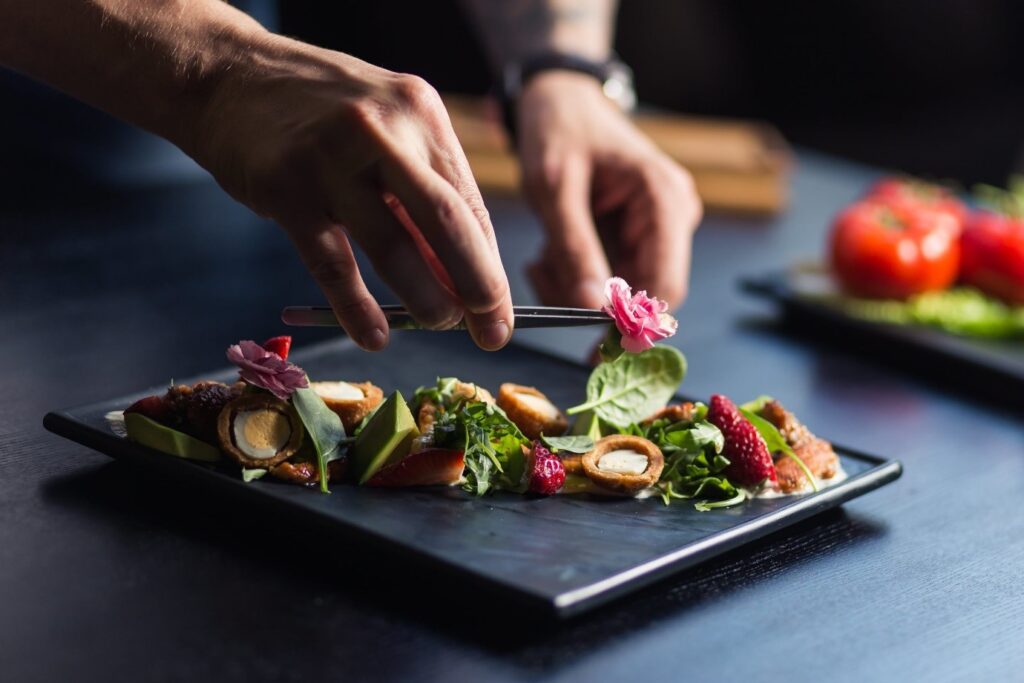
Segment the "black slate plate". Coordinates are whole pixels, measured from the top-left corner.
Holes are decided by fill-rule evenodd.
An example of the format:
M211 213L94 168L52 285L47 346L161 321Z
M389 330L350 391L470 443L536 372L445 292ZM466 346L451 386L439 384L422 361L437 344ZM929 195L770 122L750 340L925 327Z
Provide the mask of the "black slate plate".
M457 489L381 490L334 484L331 495L273 481L242 482L237 474L175 458L134 444L111 433L104 418L107 411L122 409L143 395L163 391L159 388L92 405L48 414L43 422L48 430L117 458L134 461L184 485L203 485L220 495L237 497L239 505L263 506L327 526L336 534L364 547L395 553L484 586L523 605L565 616L578 613L817 513L836 506L900 477L901 464L839 448L848 480L813 495L752 501L736 508L700 513L683 501L668 508L655 498L644 500L571 497L532 498L502 493L476 500ZM396 333L387 353L367 355L348 342L329 342L294 353L293 357L313 378L370 380L388 390L399 387L405 394L439 376L459 376L495 388L504 380L537 386L563 407L581 400L589 369L514 345L494 355L478 351L463 334ZM203 378L229 380L237 375L224 369Z
M993 340L960 336L935 328L874 322L855 317L806 295L790 274L782 272L742 280L740 284L743 291L777 302L786 317L804 331L823 335L848 345L853 345L866 356L892 360L902 367L918 370L932 376L939 367L944 378L982 390L998 387L1002 396L1011 384L1019 390L1024 390L1024 343L1019 340Z

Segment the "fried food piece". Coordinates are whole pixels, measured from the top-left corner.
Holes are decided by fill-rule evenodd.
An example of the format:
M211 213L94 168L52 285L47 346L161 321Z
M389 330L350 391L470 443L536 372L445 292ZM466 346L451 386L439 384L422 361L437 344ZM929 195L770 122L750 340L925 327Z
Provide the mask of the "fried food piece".
M583 455L570 453L558 453L557 455L561 460L566 473L567 474L584 474L583 463Z
M563 434L568 427L568 419L542 392L533 387L504 383L499 390L497 404L519 428L528 439L537 439L541 434L556 435Z
M492 394L488 390L473 383L469 383L460 381L456 381L452 396L455 399L462 399L490 404L495 404L495 400Z
M628 435L613 435L602 438L596 442L594 449L583 455L582 462L584 473L591 481L603 489L628 495L633 495L657 482L664 468L664 456L656 444L644 438Z
M221 450L245 468L271 468L288 459L298 451L304 436L304 429L298 416L290 404L269 394L257 393L243 395L228 403L221 411L218 421L218 439Z
M291 483L303 485L314 485L319 483L319 472L316 462L307 460L301 461L285 461L269 469L269 473L279 479ZM348 459L345 457L328 463L328 473L329 481L333 483L342 481L348 469Z
M240 382L232 386L213 381L201 381L193 385L178 385L170 387L162 399L169 413L168 422L171 427L212 445L218 445L218 418L223 407L240 395L243 386Z
M824 480L831 479L838 472L839 460L830 443L817 437L790 412L784 409L778 401L769 401L758 414L774 425L779 431L788 444L817 479ZM782 455L776 459L775 464L779 487L785 494L801 490L808 485L806 474L792 458Z
M684 402L686 403L667 405L639 423L646 426L660 419L666 419L671 422L692 421L695 415L695 410L693 402Z
M311 382L310 386L331 410L339 416L347 433L351 433L360 422L383 402L383 393L381 388L369 382L358 383L334 381Z

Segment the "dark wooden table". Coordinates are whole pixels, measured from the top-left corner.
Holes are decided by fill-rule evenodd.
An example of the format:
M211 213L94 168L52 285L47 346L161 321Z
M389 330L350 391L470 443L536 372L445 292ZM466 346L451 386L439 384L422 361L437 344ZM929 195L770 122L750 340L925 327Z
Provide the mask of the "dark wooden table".
M942 382L939 367L932 381L873 363L856 350L802 338L774 325L770 311L737 293L736 278L820 254L826 220L870 180L871 171L805 153L795 176L793 209L776 220L708 218L698 235L692 288L677 341L691 362L685 393L776 394L824 435L861 449L903 459L906 473L897 484L565 624L521 621L470 593L362 556L358 550L159 481L43 431L40 420L46 411L101 399L222 366L227 343L281 333L276 313L283 305L320 300L282 235L202 181L75 200L59 198L0 211L0 675L3 681L55 680L581 680L1020 680L1024 659L1024 436L1020 413L1000 408L1015 397L964 393ZM490 205L518 301L530 301L521 272L541 240L536 223L517 203L497 200ZM518 338L573 357L582 357L593 335L546 332ZM297 344L325 338L325 331L296 332Z

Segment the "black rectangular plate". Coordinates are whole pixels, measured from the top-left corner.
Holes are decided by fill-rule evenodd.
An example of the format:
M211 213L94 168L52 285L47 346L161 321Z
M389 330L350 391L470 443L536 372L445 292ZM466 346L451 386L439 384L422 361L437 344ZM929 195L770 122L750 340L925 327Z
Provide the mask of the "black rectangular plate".
M788 273L782 272L742 280L740 284L743 291L777 302L785 315L804 330L825 332L829 337L855 344L869 356L892 360L904 366L930 373L941 366L944 376L982 390L996 386L1005 391L1008 383L1024 391L1024 344L1019 340L992 340L955 335L936 328L875 322L858 318L801 293L793 284Z
M201 483L254 506L273 506L326 525L351 541L397 553L484 585L518 602L562 616L576 614L651 583L658 578L690 566L875 489L901 476L900 463L838 448L848 479L814 495L751 501L735 508L701 513L684 501L666 507L657 497L644 500L565 496L533 498L505 492L476 499L455 488L390 490L334 485L330 494L273 481L242 482L237 473L179 459L145 448L112 434L104 417L108 411L122 409L141 396L163 391L161 387L92 405L48 414L43 422L48 430L119 459L135 461L184 483ZM572 405L582 399L588 368L514 345L494 355L475 349L465 335L429 333L396 333L387 352L367 355L348 341L333 341L295 352L292 358L314 378L372 381L387 391L397 387L406 394L440 376L458 376L495 389L505 381L537 386L559 405ZM232 380L236 374L224 369L202 378Z

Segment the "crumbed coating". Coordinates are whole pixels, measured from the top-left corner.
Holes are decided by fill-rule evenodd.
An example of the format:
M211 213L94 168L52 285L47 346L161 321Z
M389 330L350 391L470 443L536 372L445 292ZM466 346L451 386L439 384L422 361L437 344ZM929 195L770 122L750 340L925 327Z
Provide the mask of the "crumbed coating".
M229 403L222 409L218 422L218 442L222 451L245 468L272 468L295 454L301 445L304 437L304 429L298 416L290 404L269 394L253 393L240 396ZM239 412L267 409L278 412L288 419L291 431L288 442L272 458L252 458L240 449L235 442L233 424Z
M493 405L495 402L493 395L486 389L473 383L469 383L460 381L456 381L452 394L453 398L460 398L472 401L476 401Z
M558 453L557 455L562 462L566 474L584 474L583 463L583 455L570 453Z
M215 381L200 381L193 385L177 385L170 387L162 399L170 414L167 421L169 426L212 445L218 445L218 421L220 413L224 406L239 396L244 385L240 383L231 386Z
M327 406L331 410L339 416L345 429L349 434L375 409L383 402L383 392L381 388L369 382L356 383L352 382L344 382L361 390L363 394L363 399L342 399L332 398L318 394ZM318 384L331 384L335 382L312 382L310 386L316 392Z
M541 434L554 435L562 435L568 427L568 421L565 415L541 392L534 387L524 386L505 382L499 389L497 405L504 410L508 417L523 433L528 439L538 439ZM554 417L542 413L519 398L520 394L531 395L552 404L558 415Z
M664 456L656 444L644 438L630 435L614 435L605 437L596 442L594 449L583 455L582 464L584 474L595 484L612 492L633 495L657 482L661 475L664 465ZM619 449L634 451L646 455L648 459L647 467L642 474L625 474L602 470L598 467L598 463L603 455Z
M816 436L790 412L786 410L778 401L769 401L758 414L775 426L788 444L817 479L824 480L831 479L838 471L839 459L829 442ZM782 455L775 462L778 486L783 492L788 493L801 490L809 484L803 471L793 459Z
M686 403L667 405L642 421L640 425L648 425L660 419L666 419L671 422L692 421L695 416L695 405L691 402L684 402Z

